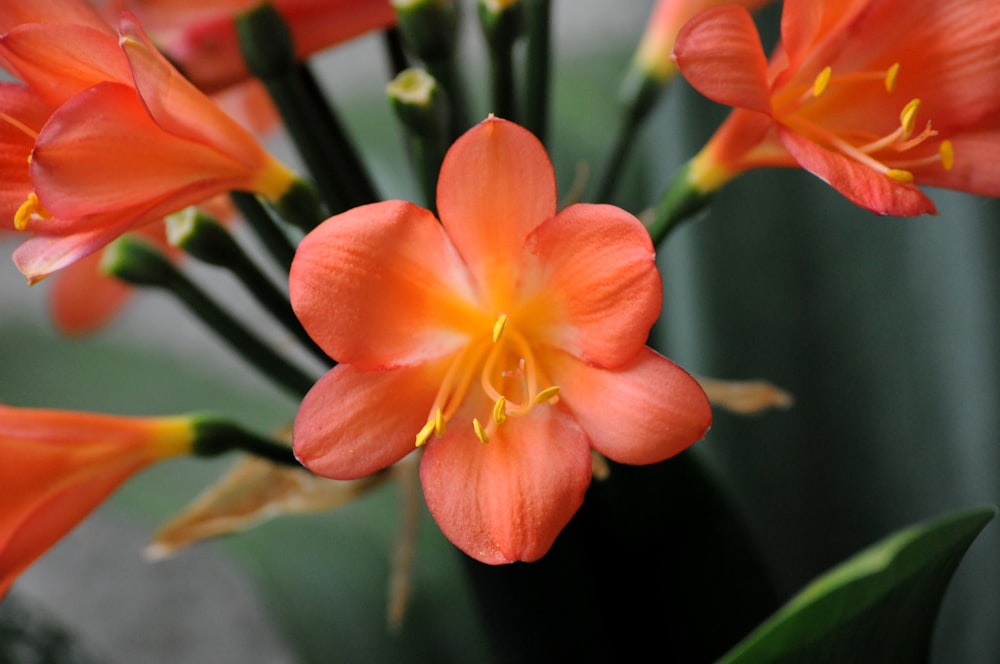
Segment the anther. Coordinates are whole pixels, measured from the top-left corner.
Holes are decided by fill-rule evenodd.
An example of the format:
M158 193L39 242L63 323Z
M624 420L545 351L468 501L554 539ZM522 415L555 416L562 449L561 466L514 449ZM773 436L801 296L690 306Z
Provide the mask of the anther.
M435 432L435 421L431 420L426 423L425 424L416 435L415 447L421 447L427 443L430 437Z
M492 413L494 422L499 425L504 423L507 419L506 406L506 398L502 396L494 403L493 413Z
M895 88L899 70L900 68L900 63L895 63L887 70L885 78L885 88L887 92L893 92Z
M954 165L954 150L952 142L949 140L943 140L939 147L939 155L942 166L945 170L950 171Z
M14 220L14 225L16 230L22 231L26 229L32 216L37 215L47 219L52 217L44 208L35 192L30 192L27 199L19 207L15 213Z
M495 323L493 329L492 339L493 343L497 343L503 335L508 319L507 314L501 314Z
M489 441L489 439L484 428L477 418L473 418L473 428L476 435L483 444L487 444Z
M816 77L813 84L813 92L812 90L813 97L819 97L826 89L829 84L832 74L832 70L830 66L826 66Z
M445 429L445 425L443 413L441 408L437 408L435 411L433 420L434 430L435 435L439 436L443 435Z
M914 180L914 176L910 171L899 169L889 169L886 173L887 176L899 182L906 184L912 183Z
M542 404L553 399L557 396L560 389L556 384L538 392L534 398L534 402L537 404Z
M920 98L914 98L903 107L899 117L901 126L906 136L911 134L915 126L916 116L919 110L921 103Z

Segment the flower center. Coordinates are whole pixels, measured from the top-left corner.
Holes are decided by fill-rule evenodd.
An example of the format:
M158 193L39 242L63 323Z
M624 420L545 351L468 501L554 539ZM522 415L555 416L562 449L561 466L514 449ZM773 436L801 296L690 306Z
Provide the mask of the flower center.
M775 115L781 117L781 122L798 132L808 136L825 146L900 182L909 183L914 181L912 169L937 163L947 171L954 166L954 148L950 140L939 140L937 150L930 155L913 158L905 154L939 135L929 120L917 134L917 118L921 103L919 98L913 98L904 105L899 113L899 126L886 134L878 134L864 129L833 131L796 112L826 94L830 88L877 84L888 93L894 92L900 67L897 63L883 71L864 71L835 75L830 67L824 68L807 89L794 93L795 97L783 106L775 104ZM862 94L871 94L865 89Z
M491 330L471 340L453 359L447 370L425 424L416 435L416 446L420 447L427 443L433 435L441 436L471 391L480 390L492 407L471 421L473 432L480 441L488 443L491 435L509 418L526 415L536 406L557 400L559 387L549 384L537 364L533 350L527 340L510 322L507 314L500 314Z

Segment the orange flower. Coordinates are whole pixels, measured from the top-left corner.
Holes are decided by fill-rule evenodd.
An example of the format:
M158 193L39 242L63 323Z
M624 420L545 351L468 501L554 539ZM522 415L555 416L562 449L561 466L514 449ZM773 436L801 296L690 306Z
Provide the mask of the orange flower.
M441 168L437 200L441 223L429 211L399 200L358 207L327 220L303 239L291 268L290 285L293 308L315 341L339 362L306 396L295 419L293 439L297 457L316 473L338 479L360 478L394 463L418 447L424 448L420 471L426 503L446 536L471 557L493 564L541 558L580 505L591 476L591 448L621 463L646 464L666 459L700 439L711 421L710 407L702 390L688 374L643 344L661 308L661 285L650 238L637 218L614 206L577 204L557 213L555 177L544 148L528 131L512 123L490 117L464 135L450 149Z
M206 92L213 92L248 79L249 75L239 46L234 19L236 15L259 4L258 0L116 0L114 4L134 12L159 46L191 81ZM272 5L285 19L293 36L297 54L302 60L324 49L376 29L391 26L395 21L395 14L389 0L272 0Z
M54 410L23 409L0 405L0 485L3 489L3 508L0 512L0 596L4 595L18 575L81 521L132 475L154 462L190 452L195 440L194 421L190 418L129 418Z
M230 190L252 191L276 201L298 181L292 172L265 152L255 139L178 73L151 45L131 16L123 16L118 37L95 13L87 24L30 22L11 27L0 39L0 62L24 81L53 112L39 131L23 123L14 126L35 140L28 172L32 189L15 215L15 226L34 234L13 255L18 266L31 283L93 252L125 232L173 212ZM79 10L79 1L51 0L42 7L57 6ZM0 4L0 26L10 19ZM10 122L1 104L0 117Z
M772 0L657 0L648 21L647 26L634 57L634 66L662 83L672 79L677 73L676 65L670 58L678 32L693 16L707 9L726 4L739 4L750 10L754 10L772 2Z
M690 163L688 176L696 190L707 194L746 169L769 166L801 166L824 180L856 204L882 214L911 215L936 211L933 202L915 186L919 183L993 196L1000 195L1000 14L993 0L788 0L783 6L782 39L770 61L766 61L754 24L745 10L734 6L716 8L694 18L679 35L673 55L683 75L696 89L715 101L737 107L705 147Z

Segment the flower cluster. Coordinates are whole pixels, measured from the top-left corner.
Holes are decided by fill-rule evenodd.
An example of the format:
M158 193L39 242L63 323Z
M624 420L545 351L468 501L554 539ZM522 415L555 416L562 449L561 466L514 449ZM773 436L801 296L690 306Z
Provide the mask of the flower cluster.
M417 467L425 505L447 539L470 558L493 566L546 556L608 468L666 463L705 437L713 420L712 405L746 413L791 402L783 392L756 384L736 395L733 384L695 378L647 344L665 301L656 248L726 183L752 168L804 167L862 208L899 217L937 211L924 185L1000 196L1000 14L989 0L786 0L781 7L781 41L768 59L750 11L764 10L769 0L657 0L624 80L620 126L594 198L581 186L561 205L548 149L548 2L478 2L490 62L489 109L476 115L457 68L458 2L446 0L205 0L196 3L161 0L0 0L0 65L9 77L0 87L0 228L20 241L12 260L31 285L52 275L53 321L66 334L88 333L111 320L135 286L166 289L249 363L297 399L281 433L258 436L227 420L202 414L138 418L0 405L0 596L22 571L138 470L171 457L241 451L282 469L254 474L255 515L295 509L288 493L316 491L315 505L335 506L387 477ZM312 55L370 31L382 31L396 78L386 87L419 185L422 205L382 194L364 168L363 142L348 133L309 65ZM634 139L666 85L679 74L707 98L735 108L658 199L628 209L610 203ZM300 347L266 341L178 263L185 255L229 270ZM279 121L303 163L301 175L262 146ZM266 256L251 255L231 228L239 222L256 234ZM516 42L527 40L528 83L518 88Z

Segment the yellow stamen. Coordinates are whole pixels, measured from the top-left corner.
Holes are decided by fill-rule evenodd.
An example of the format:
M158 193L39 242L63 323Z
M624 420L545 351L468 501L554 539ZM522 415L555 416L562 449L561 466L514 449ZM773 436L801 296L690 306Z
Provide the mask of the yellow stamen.
M434 433L435 427L435 423L432 419L425 424L416 435L415 447L421 447L427 443L430 437Z
M542 404L555 398L558 394L560 389L556 384L540 391L535 397L534 400L536 404Z
M832 74L832 70L830 66L826 66L814 80L812 92L813 97L819 97L828 87Z
M489 441L489 439L484 428L477 418L473 418L473 428L476 435L483 444L487 444Z
M502 396L496 400L493 410L493 419L496 424L503 424L507 420L506 407L506 398Z
M495 323L493 328L492 339L493 343L497 343L501 338L506 327L508 319L507 314L501 314Z
M939 154L942 166L946 171L950 171L954 165L954 150L952 142L949 140L943 140L939 147Z
M439 436L443 435L445 428L445 423L442 409L438 407L435 411L433 420L434 427L434 431L435 435Z
M887 71L885 77L885 88L887 92L893 92L895 88L899 70L900 68L900 63L896 62Z
M25 202L21 204L15 213L14 220L15 229L21 231L26 230L31 218L36 216L47 219L51 219L51 214L44 208L35 192L30 192Z
M921 103L920 99L914 98L904 106L899 117L901 126L906 136L912 133L915 126L916 116L919 110Z
M909 171L898 169L890 169L885 172L887 176L899 182L906 184L912 183L914 180L913 174Z

